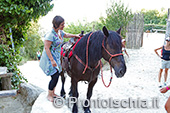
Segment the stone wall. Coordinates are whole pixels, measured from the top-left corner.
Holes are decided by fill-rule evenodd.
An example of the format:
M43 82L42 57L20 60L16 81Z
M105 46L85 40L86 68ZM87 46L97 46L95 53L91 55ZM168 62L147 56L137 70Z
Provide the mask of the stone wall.
M10 97L0 98L0 113L30 113L33 105L35 101L38 97L40 94L40 93L44 92L44 90L38 87L28 83L22 83L20 86L18 95L15 97Z

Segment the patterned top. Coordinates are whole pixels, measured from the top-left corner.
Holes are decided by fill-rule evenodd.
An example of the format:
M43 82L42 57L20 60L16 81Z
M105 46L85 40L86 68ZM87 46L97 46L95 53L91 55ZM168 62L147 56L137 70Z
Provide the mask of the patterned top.
M45 49L44 49L42 53L42 57L41 57L39 65L40 67L47 76L55 74L57 71L58 69L59 73L62 71L62 70L60 58L61 49L61 45L63 42L63 37L65 34L64 32L60 30L59 32L62 38L62 41L54 30L53 28L52 31L45 35L45 40L53 41L52 42L50 49L52 55L54 60L56 61L57 65L56 67L53 67L50 60L47 55Z

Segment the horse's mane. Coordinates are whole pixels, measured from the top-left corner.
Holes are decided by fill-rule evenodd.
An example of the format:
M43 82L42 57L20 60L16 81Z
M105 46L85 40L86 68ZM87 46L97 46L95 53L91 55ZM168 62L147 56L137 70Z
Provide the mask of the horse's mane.
M104 37L104 35L101 31L97 31L93 33L90 38L89 43L88 50L88 54L89 62L95 62L96 60L98 61L102 56L101 52L102 48L102 41ZM89 36L92 33L89 33L87 34L83 37L81 39L77 44L74 50L74 54L75 54L84 62L86 62L86 52L87 40Z
M105 36L104 35L102 31L98 31L94 32L91 36L89 41L88 52L88 59L90 63L95 63L102 58L102 42ZM73 54L76 54L85 64L86 62L86 52L87 40L89 36L91 33L91 32L87 34L83 37L81 39L77 44L74 50ZM113 31L109 31L111 36L112 37L107 37L110 39L108 39L109 41L108 42L109 46L113 48L114 47L119 47L120 44L121 46L121 40L117 40L119 39L115 37L118 37L118 34L117 33ZM119 50L121 49L120 47Z

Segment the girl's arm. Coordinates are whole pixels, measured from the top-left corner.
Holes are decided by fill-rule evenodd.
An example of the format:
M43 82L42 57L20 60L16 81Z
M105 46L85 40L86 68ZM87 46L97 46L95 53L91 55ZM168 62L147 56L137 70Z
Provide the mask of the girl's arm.
M66 38L72 38L73 37L80 38L80 36L79 35L69 34L68 33L63 36Z
M157 55L161 58L161 57L158 53L157 51L163 48L161 47L159 48L158 48L154 50Z
M52 41L45 40L44 43L45 50L47 55L51 62L53 67L56 67L57 65L54 59L53 58L52 54L51 53L50 49L52 42Z
M129 59L129 56L125 48L125 53L128 57Z

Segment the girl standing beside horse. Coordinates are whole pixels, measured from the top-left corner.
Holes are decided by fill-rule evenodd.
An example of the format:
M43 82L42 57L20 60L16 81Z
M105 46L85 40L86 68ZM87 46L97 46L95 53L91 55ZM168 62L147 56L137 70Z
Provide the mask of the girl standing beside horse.
M51 31L45 36L44 47L44 48L41 59L40 60L40 64L39 64L44 73L48 76L51 76L51 79L49 83L48 90L48 94L47 99L52 102L54 101L53 97L57 97L57 95L55 93L55 88L58 81L58 80L60 73L62 70L60 59L61 47L62 44L64 39L63 38L63 37L68 38L75 37L79 38L79 36L77 35L71 34L67 34L63 32L64 27L65 23L64 20L61 16L55 16L52 21L53 27Z

